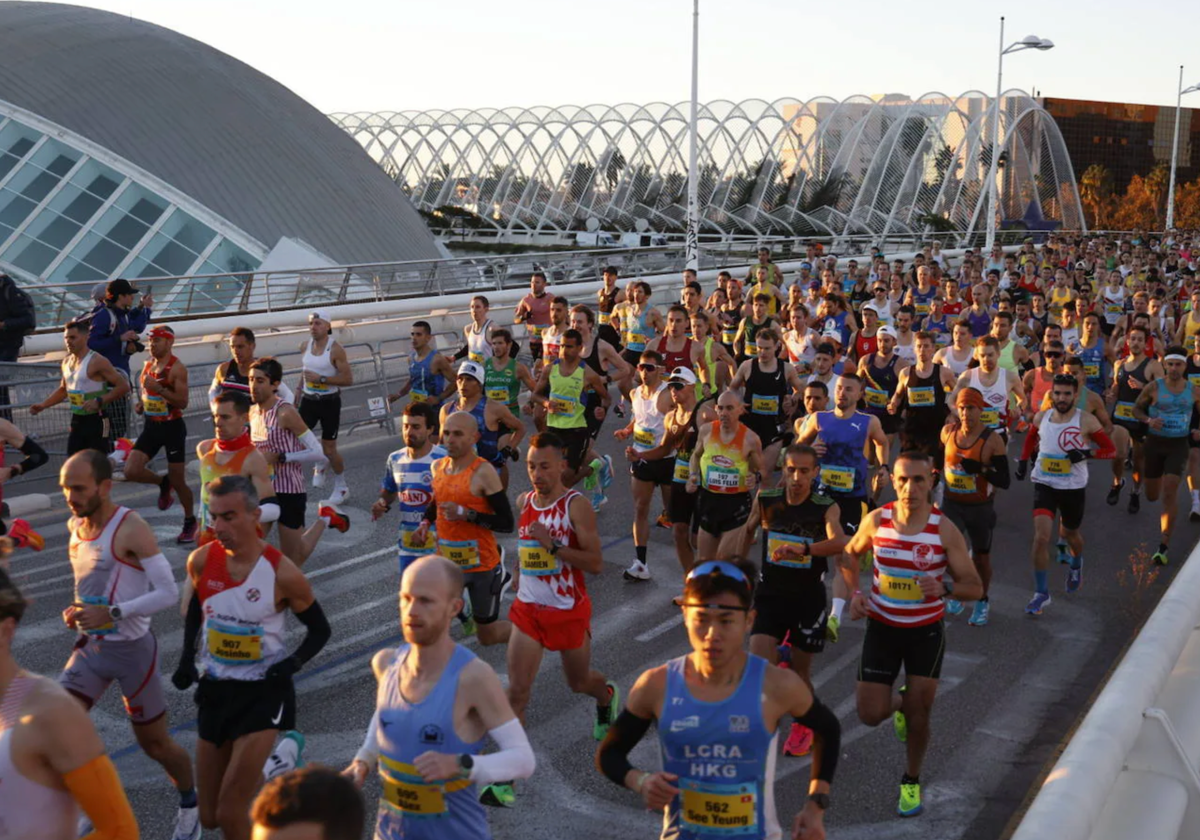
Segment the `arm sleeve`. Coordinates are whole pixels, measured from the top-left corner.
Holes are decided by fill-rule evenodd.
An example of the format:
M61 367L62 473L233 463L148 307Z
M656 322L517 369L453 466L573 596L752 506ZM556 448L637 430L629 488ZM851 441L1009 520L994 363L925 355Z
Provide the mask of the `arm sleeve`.
M20 474L24 475L48 462L49 456L36 440L27 435L25 441L19 449L27 457L17 465L20 469Z
M268 524L277 521L281 513L277 497L273 496L259 501L260 516L259 520L261 524Z
M1091 439L1097 446L1097 451L1091 456L1097 459L1112 459L1116 454L1115 446L1110 437L1103 430L1099 430L1091 434Z
M284 382L281 381L277 390L277 394L281 401L296 405L295 395L291 388Z
M1039 440L1039 431L1037 426L1033 424L1027 434L1024 442L1020 458L1021 460L1028 461L1037 448Z
M814 695L812 704L808 712L796 721L812 729L816 737L812 751L813 777L821 781L832 783L840 754L841 730L840 723L835 714Z
M203 614L199 596L193 593L185 619L183 634L183 641L180 656L183 663L195 658L197 640L203 623Z
M1000 489L1008 489L1011 485L1011 477L1009 460L1006 453L1002 453L993 457L986 471L986 477L989 483Z
M150 590L143 594L126 602L118 603L124 618L148 616L169 608L175 604L179 596L178 588L169 561L161 552L141 562L151 586Z
M624 788L626 775L633 768L628 759L628 755L641 740L649 729L652 721L635 715L624 708L611 726L596 754L596 765L600 772L616 784Z
M306 635L293 655L301 665L307 662L319 653L328 641L331 635L331 629L327 619L318 601L314 600L309 608L299 613L295 613L296 618L306 627Z
M517 718L488 731L500 749L495 753L474 756L474 764L468 778L480 786L496 782L527 778L533 774L536 762L527 734Z
M356 754L354 760L362 761L372 768L376 766L378 759L378 746L377 735L379 716L378 708L372 716L362 745Z
M451 360L456 362L468 356L469 352L469 349L467 345L463 345L453 356Z
M312 431L308 429L299 439L300 443L304 445L305 449L300 451L287 453L286 457L288 462L295 463L320 463L328 460L324 454L319 440Z
M64 775L63 780L68 790L94 825L92 832L84 836L83 840L138 840L139 834L137 823L114 765L108 755L101 755L79 768Z
M515 527L515 520L511 505L505 492L501 490L486 497L495 512L491 514L481 513L474 513L473 521L498 533L511 533Z

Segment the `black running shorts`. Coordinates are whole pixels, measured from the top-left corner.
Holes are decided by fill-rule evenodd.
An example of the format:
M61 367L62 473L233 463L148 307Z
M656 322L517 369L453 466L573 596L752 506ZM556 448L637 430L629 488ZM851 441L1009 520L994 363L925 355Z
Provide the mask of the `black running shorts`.
M868 618L858 676L860 682L893 685L902 667L907 677L939 678L945 649L944 623L940 620L915 627L899 627L886 624L873 618Z

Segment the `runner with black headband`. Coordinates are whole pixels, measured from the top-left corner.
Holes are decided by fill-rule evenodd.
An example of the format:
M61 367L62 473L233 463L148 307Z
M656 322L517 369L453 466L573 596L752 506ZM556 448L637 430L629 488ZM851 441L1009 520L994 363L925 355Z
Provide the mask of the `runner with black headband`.
M692 652L643 673L631 690L626 703L596 754L597 767L609 780L638 794L646 808L664 811L663 840L687 840L723 836L763 840L782 836L773 793L773 758L780 724L789 716L815 731L812 766L804 808L793 818L790 836L802 840L824 840L824 816L840 751L841 731L837 718L793 671L770 667L764 659L747 653L744 644L753 623L751 565L748 570L729 562L715 561L698 564L687 576L681 607ZM632 767L628 755L656 722L664 770L653 772Z

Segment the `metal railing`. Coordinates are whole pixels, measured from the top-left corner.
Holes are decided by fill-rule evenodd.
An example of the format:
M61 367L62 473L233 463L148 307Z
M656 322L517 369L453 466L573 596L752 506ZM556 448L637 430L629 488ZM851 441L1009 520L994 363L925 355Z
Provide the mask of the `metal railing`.
M378 302L525 287L534 271L543 271L553 286L600 281L603 268L614 264L625 277L669 273L683 269L683 240L659 247L582 249L495 255L481 253L444 259L370 263L343 266L137 279L134 284L143 292L153 292L155 321L215 318L233 313L263 313L320 306ZM975 232L932 232L918 235L856 235L836 237L701 237L701 269L742 268L754 263L759 246L771 247L777 260L799 259L810 244L821 244L826 254L863 255L878 249L887 254L916 250L936 240L948 247L979 246ZM25 286L37 303L41 333L54 332L71 319L91 311L93 282L72 282ZM1040 240L1049 234L1043 231L1000 231L1001 244L1017 244L1029 234Z

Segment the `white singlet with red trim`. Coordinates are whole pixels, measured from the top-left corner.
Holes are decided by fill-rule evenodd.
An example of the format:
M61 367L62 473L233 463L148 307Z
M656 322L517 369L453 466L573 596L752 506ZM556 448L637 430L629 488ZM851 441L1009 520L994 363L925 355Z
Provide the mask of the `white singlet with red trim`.
M901 534L894 526L894 502L881 508L881 518L872 542L874 556L872 585L869 603L869 617L890 625L908 627L930 624L942 619L944 612L943 598L925 597L917 581L919 575L941 580L947 565L947 557L938 532L942 515L938 507L933 507L923 531L912 535Z
M117 508L98 536L88 540L77 535L83 524L83 519L72 517L69 523L69 555L75 579L75 599L77 603L97 605L111 605L127 602L149 592L148 578L144 570L117 557L112 549L116 533L131 510L122 506ZM130 641L143 637L150 630L150 616L129 617L89 631L87 635L112 641Z
M67 791L47 787L24 776L16 766L13 756L13 735L22 718L21 709L25 697L37 687L38 678L26 675L13 677L0 703L0 838L7 840L57 840L76 836L79 808L72 795Z
M583 572L562 560L561 555L553 556L529 536L529 529L536 522L542 522L558 544L575 548L580 546L570 517L569 506L573 498L582 498L579 492L569 489L563 496L546 508L539 508L534 501L535 493L529 492L521 511L518 524L518 565L522 573L517 598L523 602L565 610L569 610L588 598Z
M277 609L275 598L276 570L282 555L272 546L265 546L257 562L243 581L235 582L229 577L226 551L221 543L213 542L206 557L205 566L197 591L204 612L204 631L200 657L200 672L209 678L251 681L262 679L270 666L286 657L284 612Z

